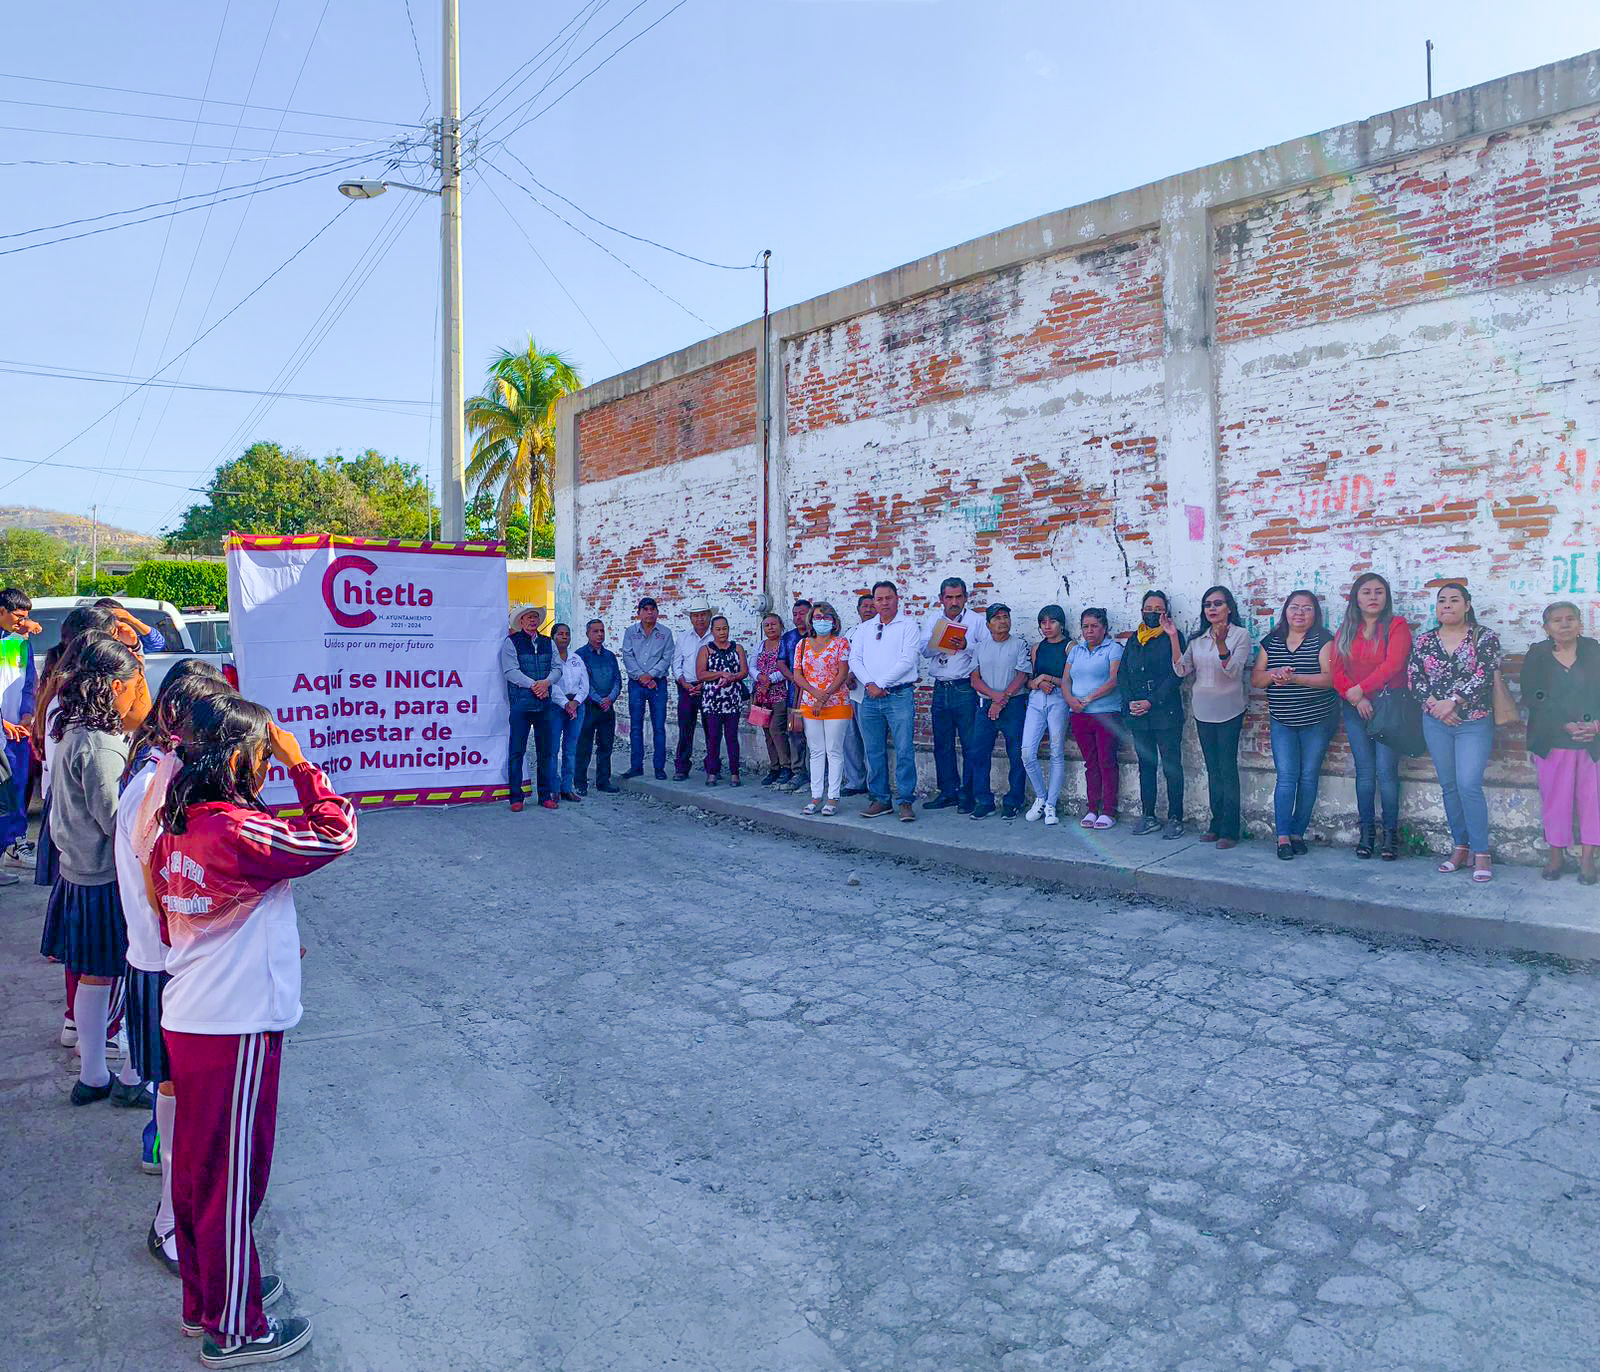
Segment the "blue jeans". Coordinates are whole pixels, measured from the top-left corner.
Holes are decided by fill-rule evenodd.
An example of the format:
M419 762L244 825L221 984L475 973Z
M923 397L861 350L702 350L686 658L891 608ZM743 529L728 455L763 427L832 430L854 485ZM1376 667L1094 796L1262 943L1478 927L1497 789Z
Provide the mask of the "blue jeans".
M867 766L867 790L874 801L887 806L891 799L887 752L891 741L895 752L894 801L908 805L915 797L917 783L914 749L915 694L910 687L893 689L883 697L875 698L869 694L857 709Z
M585 722L585 711L581 706L574 717L568 718L564 711L557 712L556 728L560 744L559 751L559 791L564 792L575 792L577 742Z
M1033 690L1028 694L1022 742L1023 765L1037 799L1053 807L1058 801L1065 770L1064 746L1068 728L1068 708L1061 693ZM1047 731L1049 738L1050 770L1047 784L1037 756L1040 741Z
M1025 797L1026 772L1022 760L1022 736L1026 710L1026 699L1017 695L1003 707L998 720L989 718L988 708L991 702L981 697L977 699L972 732L973 798L978 806L992 806L995 802L992 784L992 756L997 737L1003 736L1009 764L1009 786L1003 802L1008 806L1020 807Z
M859 718L860 705L852 701L852 716L845 734L843 772L843 787L847 790L865 790L867 773L863 739L861 733Z
M1366 722L1355 707L1346 703L1343 708L1346 737L1354 765L1359 821L1364 826L1375 825L1380 802L1383 828L1393 830L1399 826L1399 754L1391 747L1370 737Z
M1303 838L1309 825L1317 796L1322 759L1337 727L1337 717L1330 716L1327 720L1303 726L1285 725L1274 719L1270 721L1271 743L1277 779L1274 789L1275 834L1280 838Z
M969 680L941 681L933 682L931 709L931 725L938 797L970 803L973 797L974 779L973 756L973 726L978 696ZM959 767L956 752L959 741L961 757Z
M538 801L552 799L558 789L559 769L559 735L556 721L559 711L552 705L545 703L535 709L513 706L510 712L510 732L508 766L508 781L511 801L518 802L524 801L522 777L530 730L534 736L535 758L533 777Z
M665 716L667 700L667 682L659 678L654 689L649 691L630 678L628 686L629 712L630 768L636 771L643 771L643 733L645 708L649 710L653 737L653 770L659 773L665 770L666 746Z
M1490 852L1489 818L1483 783L1484 774L1494 744L1494 722L1490 716L1449 727L1425 712L1422 720L1424 736L1440 782L1447 821L1454 846L1469 848L1474 854Z

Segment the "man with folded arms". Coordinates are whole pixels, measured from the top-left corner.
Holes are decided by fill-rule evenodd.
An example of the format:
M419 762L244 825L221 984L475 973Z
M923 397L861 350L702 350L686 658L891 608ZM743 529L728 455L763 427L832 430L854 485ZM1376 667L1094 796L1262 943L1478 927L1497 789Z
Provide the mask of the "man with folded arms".
M914 749L915 686L917 682L922 641L921 628L900 610L897 586L884 579L872 587L877 618L859 627L851 645L850 666L865 692L859 715L868 770L869 804L862 814L867 817L882 816L896 808L903 823L915 820L916 771ZM891 743L895 751L894 803L892 807L887 752Z

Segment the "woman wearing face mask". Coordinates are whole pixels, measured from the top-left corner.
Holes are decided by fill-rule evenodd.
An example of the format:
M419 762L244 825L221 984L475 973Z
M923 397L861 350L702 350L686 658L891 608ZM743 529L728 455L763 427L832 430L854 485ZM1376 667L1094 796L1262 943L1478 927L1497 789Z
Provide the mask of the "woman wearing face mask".
M1331 687L1331 635L1324 627L1320 600L1311 590L1298 589L1287 597L1276 625L1261 644L1252 678L1254 685L1267 691L1272 749L1275 767L1274 812L1278 858L1287 860L1309 851L1305 838L1317 797L1322 759L1337 726L1338 695Z
M1125 721L1133 739L1139 763L1142 818L1134 833L1141 836L1160 832L1164 839L1177 839L1184 833L1184 783L1181 752L1184 712L1176 665L1187 645L1170 616L1170 603L1165 591L1151 590L1141 603L1141 624L1125 645L1119 678L1125 702ZM1167 788L1167 821L1164 827L1156 817L1158 764Z
M1249 637L1241 622L1233 592L1223 585L1208 588L1202 595L1202 625L1185 650L1178 651L1175 639L1171 641L1178 675L1194 677L1191 705L1207 772L1212 827L1201 836L1202 842L1215 842L1219 850L1236 846L1241 834L1238 748L1246 707L1245 672L1250 660Z
M1124 648L1109 636L1107 613L1102 607L1086 608L1080 617L1081 640L1068 652L1068 680L1064 696L1070 715L1071 732L1085 764L1086 811L1079 825L1087 829L1105 830L1115 826L1118 806L1119 777L1118 764L1119 728L1122 698L1117 682Z
M1493 877L1487 802L1482 783L1494 741L1493 680L1502 663L1502 650L1497 635L1478 624L1467 587L1455 581L1441 585L1436 598L1437 626L1416 638L1409 663L1409 684L1423 704L1423 731L1440 783L1454 850L1437 870L1449 874L1466 867L1470 855L1474 881L1487 882Z
M1028 822L1043 818L1046 825L1058 824L1056 807L1064 775L1064 749L1068 710L1064 693L1067 674L1068 641L1065 632L1065 611L1053 603L1042 608L1037 617L1042 639L1034 648L1022 742L1023 764L1036 798L1024 816ZM1038 747L1047 732L1049 737L1050 765L1048 783L1038 762Z
M852 715L847 690L850 643L838 630L838 616L829 602L819 601L813 604L810 625L811 635L796 645L794 672L798 690L795 708L803 719L809 760L810 798L802 813L835 815L843 781L845 733Z
M1521 673L1522 699L1528 710L1527 748L1536 765L1542 807L1544 834L1551 851L1542 876L1547 880L1558 880L1564 870L1566 850L1573 846L1575 834L1582 846L1579 882L1588 886L1597 882L1596 857L1600 850L1600 642L1581 634L1581 613L1572 602L1557 602L1544 609L1543 622L1548 638L1527 650Z
M1345 730L1354 765L1360 830L1355 851L1357 858L1370 858L1378 844L1377 803L1381 798L1382 824L1381 859L1394 860L1398 853L1399 799L1399 755L1389 745L1369 736L1368 730L1378 693L1393 687L1404 688L1412 640L1411 625L1394 614L1390 584L1375 572L1358 577L1350 589L1344 619L1332 645L1331 666L1333 685L1342 698Z

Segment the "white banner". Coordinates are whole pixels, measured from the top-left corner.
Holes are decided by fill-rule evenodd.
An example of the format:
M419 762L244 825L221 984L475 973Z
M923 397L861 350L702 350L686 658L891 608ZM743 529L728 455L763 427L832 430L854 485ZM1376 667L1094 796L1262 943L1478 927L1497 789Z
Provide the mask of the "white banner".
M323 536L233 536L227 547L230 617L241 692L266 706L340 792L368 806L491 800L507 795L508 704L497 657L509 616L505 559L497 545L411 543ZM274 806L293 805L295 791L276 765L262 799Z

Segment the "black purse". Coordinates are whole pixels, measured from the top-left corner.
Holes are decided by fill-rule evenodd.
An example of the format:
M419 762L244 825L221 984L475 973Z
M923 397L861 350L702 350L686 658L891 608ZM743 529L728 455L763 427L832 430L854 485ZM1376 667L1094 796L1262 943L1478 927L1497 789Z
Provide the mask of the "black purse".
M1402 686L1382 689L1373 700L1373 714L1366 727L1369 738L1384 744L1403 756L1414 757L1423 755L1427 750L1423 732L1421 703L1413 692Z

